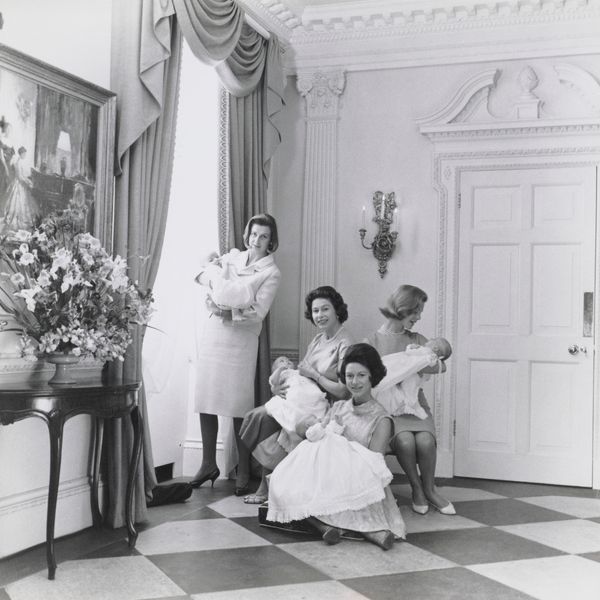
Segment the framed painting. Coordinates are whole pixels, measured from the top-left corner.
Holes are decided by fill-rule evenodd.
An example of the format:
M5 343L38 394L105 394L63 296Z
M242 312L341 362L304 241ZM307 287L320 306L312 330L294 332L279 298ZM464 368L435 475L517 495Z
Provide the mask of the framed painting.
M0 236L6 236L23 229L32 230L40 220L54 212L69 209L81 220L79 229L96 236L108 251L112 250L113 220L114 154L116 110L116 94L4 45L0 44ZM16 336L7 333L0 336L0 359L18 356ZM9 315L0 314L0 331L11 324Z
M99 238L108 250L112 245L114 141L115 131L116 97L113 93L10 48L0 44L0 235L10 230L31 229L39 219L55 211L74 208L80 211L84 230Z

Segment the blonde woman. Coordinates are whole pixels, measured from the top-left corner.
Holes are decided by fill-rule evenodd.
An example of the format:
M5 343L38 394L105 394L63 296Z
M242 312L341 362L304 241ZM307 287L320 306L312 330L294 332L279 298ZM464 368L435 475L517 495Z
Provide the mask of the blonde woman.
M435 428L430 408L421 388L418 397L420 407L427 414L424 419L412 414L405 414L393 417L394 431L390 445L409 481L412 489L412 510L419 514L427 514L430 505L443 514L450 515L456 514L452 504L440 495L435 486L435 472L437 456L437 446ZM410 285L401 285L388 299L385 306L379 310L386 319L383 324L367 341L378 350L382 356L403 351L411 344L426 345L427 339L422 335L412 331L413 326L419 321L428 295L418 287ZM438 374L447 370L443 363L423 369L420 373Z

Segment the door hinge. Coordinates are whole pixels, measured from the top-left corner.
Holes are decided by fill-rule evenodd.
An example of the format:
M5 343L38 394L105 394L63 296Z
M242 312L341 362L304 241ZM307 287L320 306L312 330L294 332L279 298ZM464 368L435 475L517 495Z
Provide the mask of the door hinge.
M458 196L458 208L461 208L461 193L459 193Z
M456 436L456 420L454 420L453 423L453 436Z

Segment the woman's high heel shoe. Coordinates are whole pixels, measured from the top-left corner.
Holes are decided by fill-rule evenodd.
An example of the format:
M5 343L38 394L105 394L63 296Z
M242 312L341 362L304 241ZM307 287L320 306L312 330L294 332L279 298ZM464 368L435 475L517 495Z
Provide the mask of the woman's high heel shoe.
M211 487L214 487L214 483L216 479L220 476L220 471L218 467L217 468L203 477L191 480L190 483L193 488L197 488L201 486L205 482L209 480L211 481Z
M423 515L427 514L429 510L429 506L428 504L424 505L420 505L416 504L413 501L412 506L412 510L416 513L422 515Z
M380 530L382 531L370 532L363 532L363 537L367 540L385 550L389 550L393 547L395 539L394 535L391 531L387 530Z
M432 504L435 510L436 510L442 514L447 515L456 515L456 511L452 503L450 502L449 501L447 505L443 507L439 507L434 504Z

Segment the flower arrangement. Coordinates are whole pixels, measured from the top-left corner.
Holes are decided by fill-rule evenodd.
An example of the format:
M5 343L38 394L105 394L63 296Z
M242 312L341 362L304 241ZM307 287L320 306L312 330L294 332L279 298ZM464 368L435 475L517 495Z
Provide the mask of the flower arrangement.
M58 352L103 360L123 359L124 354L132 339L131 331L135 324L147 324L151 314L152 295L149 291L144 293L128 278L126 261L119 256L110 257L98 239L87 233L82 232L80 215L72 208L47 216L33 231L19 230L0 237L0 307L15 320L21 334L21 353L27 358L34 360L40 355Z

